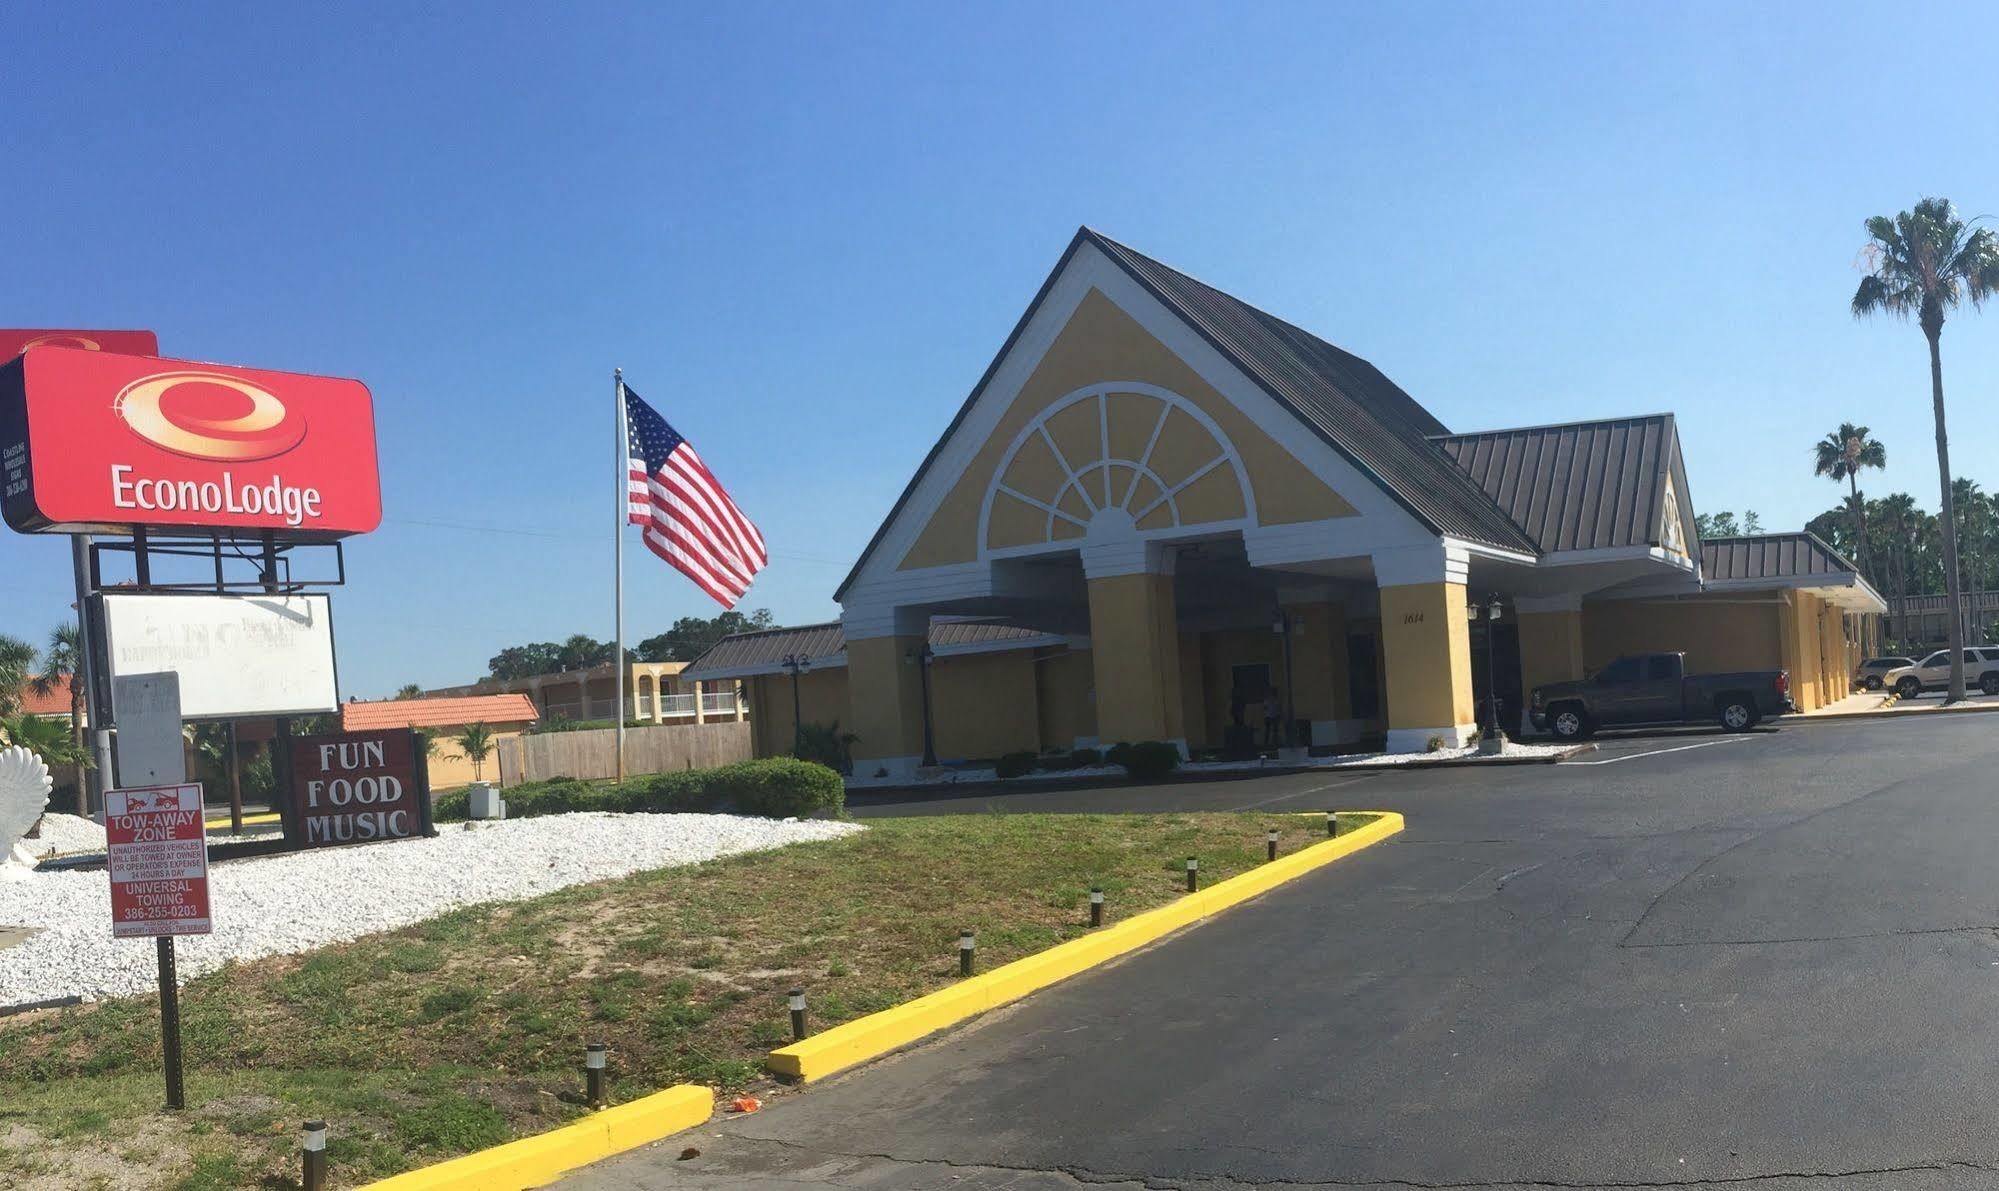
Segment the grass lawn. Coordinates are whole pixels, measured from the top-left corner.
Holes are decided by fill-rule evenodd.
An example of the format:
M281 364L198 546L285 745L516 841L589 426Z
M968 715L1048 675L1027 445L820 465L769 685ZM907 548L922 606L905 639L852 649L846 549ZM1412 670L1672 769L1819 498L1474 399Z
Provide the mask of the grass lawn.
M343 1187L552 1127L576 1115L585 1043L608 1043L614 1099L625 1100L679 1082L699 1082L725 1093L772 1091L761 1058L790 1039L784 992L803 986L815 1029L898 1004L956 979L958 930L976 929L981 970L1087 932L1087 889L1106 889L1109 922L1182 895L1185 856L1199 855L1204 885L1263 862L1265 828L1278 827L1286 854L1324 838L1323 819L1276 815L1189 814L1117 816L994 815L875 820L859 835L571 888L527 902L469 907L409 928L309 953L231 966L188 983L181 996L190 1110L162 1113L156 999L137 997L0 1021L0 1185L49 1188L290 1186L297 1176L297 1125L309 1115L327 1118L333 1182Z

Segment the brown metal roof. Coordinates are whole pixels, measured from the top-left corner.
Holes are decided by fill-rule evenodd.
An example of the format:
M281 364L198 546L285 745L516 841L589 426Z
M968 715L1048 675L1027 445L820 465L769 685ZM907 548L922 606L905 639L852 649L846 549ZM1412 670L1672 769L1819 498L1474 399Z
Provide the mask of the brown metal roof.
M1831 576L1858 575L1858 566L1839 555L1828 543L1808 532L1705 539L1701 543L1704 578L1710 582L1734 580L1785 579L1820 575Z
M1086 243L1096 247L1178 315L1273 398L1369 475L1392 497L1433 531L1531 553L1532 541L1428 439L1449 429L1371 364L1300 329L1084 227L1080 229L964 403L920 465L834 595L839 600L912 495L916 485L969 412L1077 250Z
M1663 507L1666 478L1677 470L1679 447L1671 414L1440 436L1433 441L1545 552L1659 545L1662 541ZM1683 519L1691 516L1684 481L1676 485ZM1695 537L1687 521L1685 540Z
M845 644L841 624L835 622L738 634L721 640L682 671L681 677L692 680L727 676L745 671L778 667L786 656L798 655L820 664L843 653ZM933 650L961 649L1015 643L1022 647L1048 637L1045 632L989 622L971 621L938 621L930 625L928 636Z
M1530 553L1534 543L1428 439L1448 432L1446 427L1373 365L1301 329L1086 228L1081 233L1178 314L1276 400L1377 481L1384 490L1436 532Z

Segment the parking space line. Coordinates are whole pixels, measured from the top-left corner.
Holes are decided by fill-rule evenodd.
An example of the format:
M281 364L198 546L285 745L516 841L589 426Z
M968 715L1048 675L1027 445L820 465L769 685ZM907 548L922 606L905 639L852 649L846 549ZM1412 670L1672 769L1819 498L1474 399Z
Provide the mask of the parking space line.
M1310 788L1306 790L1286 793L1245 804L1228 808L1229 813L1245 811L1277 802L1304 797L1308 795L1358 783L1367 780L1370 775L1364 774Z
M1563 761L1562 765L1575 765L1596 766L1613 764L1625 761L1677 752L1735 743L1741 743L1753 738L1744 736L1738 736L1729 738L1648 751L1592 761Z

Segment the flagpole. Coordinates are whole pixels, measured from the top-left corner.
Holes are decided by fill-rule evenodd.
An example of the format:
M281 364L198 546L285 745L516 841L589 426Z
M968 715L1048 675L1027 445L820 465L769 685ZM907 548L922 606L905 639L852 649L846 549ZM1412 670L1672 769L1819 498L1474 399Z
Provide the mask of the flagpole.
M621 786L625 775L625 674L623 575L623 559L622 546L624 527L628 522L630 493L629 472L630 446L621 369L614 369L614 421L616 432L616 457L617 497L614 524L614 569L615 605L614 663L616 708L615 721L615 782Z

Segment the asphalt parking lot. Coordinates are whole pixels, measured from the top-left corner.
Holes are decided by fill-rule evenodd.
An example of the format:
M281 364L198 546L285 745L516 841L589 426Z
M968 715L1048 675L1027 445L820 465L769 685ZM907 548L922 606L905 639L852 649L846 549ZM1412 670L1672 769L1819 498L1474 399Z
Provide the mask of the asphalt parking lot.
M604 1163L566 1184L594 1188L834 1185L875 1188L1486 1186L1625 1187L1715 1183L1915 1189L1999 1185L1999 882L1991 842L1999 833L1999 718L1970 714L1785 727L1738 736L1696 731L1618 740L1564 765L1272 777L1151 787L868 800L862 814L1051 810L1391 808L1407 815L1407 832L1186 933L901 1054L776 1101L764 1111Z

